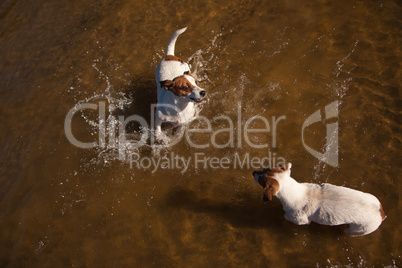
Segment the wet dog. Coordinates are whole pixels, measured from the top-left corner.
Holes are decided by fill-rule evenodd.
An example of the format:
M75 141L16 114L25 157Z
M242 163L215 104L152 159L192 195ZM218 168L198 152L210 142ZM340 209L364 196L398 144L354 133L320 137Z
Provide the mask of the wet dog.
M166 56L162 60L157 67L155 75L157 86L157 97L158 101L156 109L155 120L155 133L156 139L161 140L164 136L162 132L161 125L164 122L168 122L175 126L182 126L194 119L196 115L196 104L201 103L206 94L206 91L197 85L197 79L190 74L190 69L188 64L176 56L174 54L175 46L178 36L184 32L187 28L183 28L175 32L170 39L167 48Z
M281 201L285 214L285 219L299 225L310 224L312 221L324 225L332 225L350 224L345 230L345 233L351 236L362 236L374 232L381 224L386 217L381 204L377 198L370 194L344 187L325 183L321 184L305 183L299 183L290 176L292 163L288 163L287 167L269 168L253 172L254 178L264 189L263 201L271 201L274 195Z

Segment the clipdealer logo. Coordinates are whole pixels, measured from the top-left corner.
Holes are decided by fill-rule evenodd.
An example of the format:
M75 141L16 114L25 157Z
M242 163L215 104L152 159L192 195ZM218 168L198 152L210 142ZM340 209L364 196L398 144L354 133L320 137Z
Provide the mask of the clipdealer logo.
M191 156L181 156L171 152L168 154L161 157L157 156L141 156L138 152L134 152L131 156L129 161L131 169L144 170L150 171L153 173L160 169L176 169L181 170L182 173L186 172L190 166L194 166L195 169L203 169L205 170L210 169L214 170L219 169L258 169L262 167L275 166L280 164L285 165L287 161L282 157L277 157L275 153L268 151L267 156L261 158L257 157L252 157L249 152L244 154L234 153L233 157L226 156L224 157L208 156L204 153L200 152L196 152Z
M326 139L325 152L321 153L313 149L305 143L305 129L309 126L316 123L329 120L331 119L338 118L338 109L339 105L338 101L335 101L327 105L326 104L324 111L325 117L322 117L320 109L318 110L308 117L304 122L302 128L302 142L307 151L319 160L324 162L334 167L338 167L339 163L339 151L338 147L339 143L339 134L338 136L339 129L338 122L330 123L326 123Z
M277 148L277 130L280 122L286 119L284 115L277 117L272 115L271 120L259 115L252 116L243 123L241 104L239 101L235 120L225 115L218 115L211 119L199 115L194 121L202 122L206 128L190 128L191 124L170 140L168 146L172 146L185 139L188 145L195 149L203 149L211 147L220 149L231 148L241 148L246 145L254 149L268 149L267 157L261 158L252 157L249 152L243 155L235 153L232 158L226 157L221 158L208 156L202 153L194 153L194 156L185 158L182 156L174 155L159 157L147 157L141 156L138 149L145 145L149 145L156 149L167 145L158 145L153 134L154 119L155 104L151 104L151 122L149 126L145 119L138 115L132 115L128 117L118 116L111 127L107 125L106 114L106 101L98 104L90 103L81 103L72 108L66 116L64 126L67 139L76 147L88 149L97 147L103 149L111 145L118 147L119 160L130 161L130 168L135 168L155 171L160 168L187 170L191 162L198 168L224 169L229 168L251 168L256 169L266 166L273 166L286 163L285 159L271 152L269 148ZM338 167L338 123L330 123L326 125L326 151L321 153L311 148L305 141L305 129L311 125L323 120L319 109L307 118L303 124L301 132L302 143L308 152L318 159L334 167ZM81 142L73 135L72 122L74 115L88 109L98 112L98 141L88 142ZM126 126L133 121L140 125L140 138L136 140L127 139ZM338 117L338 100L325 107L325 120ZM265 143L261 144L254 142L253 135L260 133L271 133L271 144ZM204 135L210 135L209 143L199 144L193 138L196 133ZM226 143L218 143L216 136L225 132L229 137ZM211 122L221 123L229 127L213 130ZM257 129L252 127L253 121L265 126ZM169 109L177 109L176 107L169 105Z

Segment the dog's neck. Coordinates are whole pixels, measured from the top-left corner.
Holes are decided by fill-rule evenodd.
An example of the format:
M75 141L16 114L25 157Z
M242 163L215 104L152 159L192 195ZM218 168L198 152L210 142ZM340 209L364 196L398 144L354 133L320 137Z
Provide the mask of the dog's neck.
M182 98L177 96L171 92L170 91L167 97L170 101L171 104L172 102L179 111L183 111L187 108L189 108L193 107L195 105L190 101L183 101ZM190 105L191 107L189 107Z
M281 202L284 207L294 208L302 206L304 206L305 200L305 194L306 190L304 185L298 182L289 176L285 178L280 181L280 188L277 194L277 197Z
M177 96L173 94L174 98L174 103L176 106L180 111L184 111L189 105L191 106L195 105L190 101L186 101L180 100L180 97L177 97Z

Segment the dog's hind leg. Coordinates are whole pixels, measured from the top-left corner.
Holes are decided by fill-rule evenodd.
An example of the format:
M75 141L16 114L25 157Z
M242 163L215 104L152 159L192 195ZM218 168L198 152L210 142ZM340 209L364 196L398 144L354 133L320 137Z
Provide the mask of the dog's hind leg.
M379 226L381 225L382 219L379 218L378 220L373 220L369 222L361 224L349 224L349 226L345 229L345 233L350 236L361 236L369 234L373 232L378 229Z
M378 226L377 224L375 228L372 224L349 224L349 225L345 230L344 232L348 235L352 237L361 236L368 234L374 231L378 228Z
M302 213L298 214L299 213L290 212L286 212L284 216L286 220L293 222L294 224L301 225L305 225L310 224L311 221L309 219L306 214Z
M349 224L349 226L345 229L344 233L352 237L359 236L361 236L365 234L364 226L357 224Z

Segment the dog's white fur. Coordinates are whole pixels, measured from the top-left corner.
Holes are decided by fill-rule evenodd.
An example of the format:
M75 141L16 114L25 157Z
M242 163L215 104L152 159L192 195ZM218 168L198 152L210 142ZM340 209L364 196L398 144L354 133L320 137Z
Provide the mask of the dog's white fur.
M178 36L184 32L188 28L186 27L175 32L169 41L167 48L166 57L158 64L155 75L157 86L157 100L158 100L155 117L155 135L157 139L161 139L164 135L162 134L161 125L164 122L168 122L175 126L180 126L184 125L196 117L196 110L197 112L195 105L201 102L206 93L205 90L199 87L195 78L190 73L189 65L174 55L175 46Z
M348 228L346 228L345 233L351 236L362 236L374 232L381 224L386 217L379 201L376 197L370 194L344 187L325 183L321 184L305 183L299 183L290 176L291 168L291 162L285 168L264 169L263 171L256 171L253 173L254 179L264 187L264 200L268 199L272 201L272 196L276 196L281 201L285 214L285 219L299 225L309 224L311 221L325 225L334 225L349 224Z

